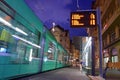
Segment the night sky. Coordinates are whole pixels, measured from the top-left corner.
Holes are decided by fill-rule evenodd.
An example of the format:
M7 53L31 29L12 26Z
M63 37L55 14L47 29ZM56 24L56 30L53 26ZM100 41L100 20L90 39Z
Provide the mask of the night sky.
M48 29L52 28L52 24L54 21L56 25L59 25L66 30L69 30L70 36L71 40L73 36L87 36L87 33L85 28L71 28L70 23L70 13L73 12L77 11L78 10L86 10L91 9L91 5L93 0L25 0L28 5L32 10L44 24L46 26L47 26Z

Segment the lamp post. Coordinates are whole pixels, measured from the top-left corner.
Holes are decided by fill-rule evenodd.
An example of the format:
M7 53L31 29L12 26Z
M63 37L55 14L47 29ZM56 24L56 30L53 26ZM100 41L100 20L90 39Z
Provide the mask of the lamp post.
M101 17L100 10L98 7L97 12L97 17L98 29L99 42L99 57L100 55L99 60L99 66L100 76L103 77L103 73L102 64L102 57L103 59L102 52L102 29L101 20L100 15Z

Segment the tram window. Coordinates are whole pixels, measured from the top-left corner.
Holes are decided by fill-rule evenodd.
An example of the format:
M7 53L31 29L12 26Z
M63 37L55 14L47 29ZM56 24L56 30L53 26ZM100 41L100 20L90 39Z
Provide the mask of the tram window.
M0 25L0 35L1 37L2 28Z
M37 59L38 55L38 49L34 48L33 51L32 57L36 57Z
M55 52L55 45L51 42L50 41L48 48L48 50L45 54L46 57L47 55L47 59L52 60L56 59L55 58L55 54L54 56Z
M37 29L33 28L36 29L32 31L28 29L29 28L25 26L21 23L13 19L10 19L10 21L7 21L3 18L8 15L4 13L5 12L0 11L1 15L0 13L0 52L6 52L9 56L10 58L11 56L10 60L11 62L16 63L28 63L28 62L33 60L31 59L35 57L36 58L40 57L39 56L38 53L40 46L39 47L40 37L41 34ZM11 24L12 26L12 27L10 26ZM4 48L6 49L3 49Z

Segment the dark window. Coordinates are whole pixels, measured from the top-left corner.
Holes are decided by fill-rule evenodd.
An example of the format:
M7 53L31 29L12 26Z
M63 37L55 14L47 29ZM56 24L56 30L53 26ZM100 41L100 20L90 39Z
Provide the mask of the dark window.
M119 38L120 36L120 27L119 29Z
M62 39L60 39L60 42L62 42Z
M107 43L107 39L106 37L103 41L103 47L107 46L108 44Z
M112 42L115 40L116 34L114 31L111 35L110 40Z
M47 59L52 60L56 59L55 58L55 54L54 56L55 52L55 49L56 51L55 45L51 42L50 41L48 48L48 52L47 50L46 55Z

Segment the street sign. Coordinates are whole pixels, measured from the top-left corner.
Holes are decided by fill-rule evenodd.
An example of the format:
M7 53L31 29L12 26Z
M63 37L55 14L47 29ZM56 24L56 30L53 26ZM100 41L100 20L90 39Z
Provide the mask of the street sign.
M70 23L72 28L73 26L73 28L76 27L74 28L87 27L95 27L97 24L97 20L96 11L91 11L93 10L89 11L83 11L71 12Z

